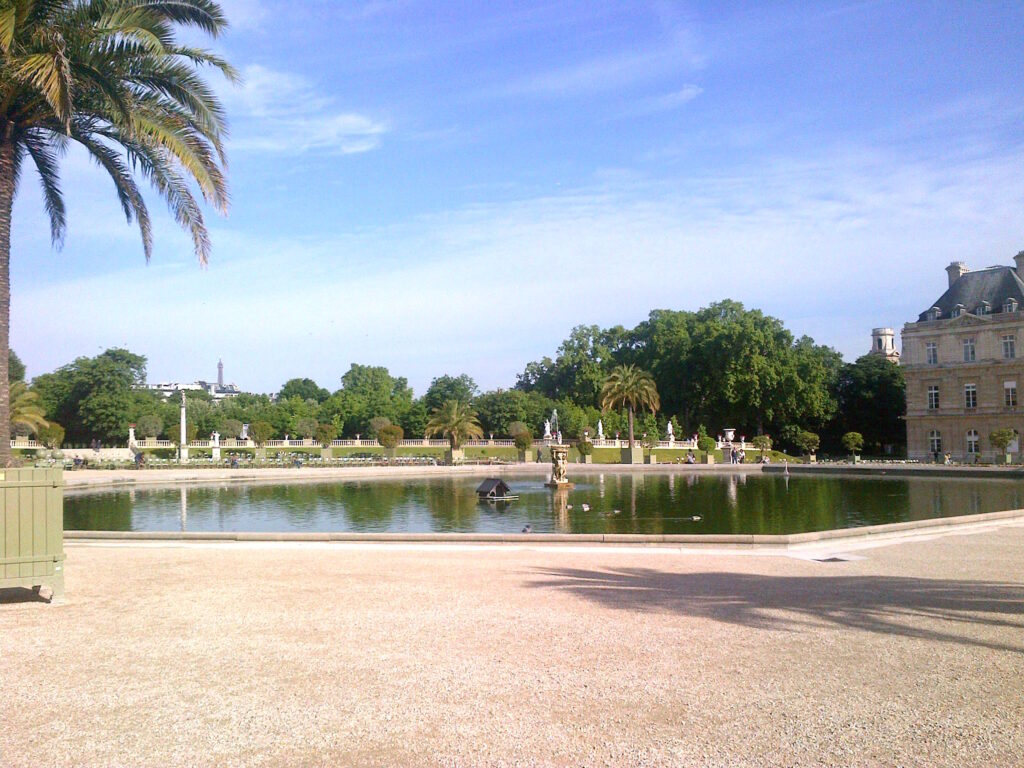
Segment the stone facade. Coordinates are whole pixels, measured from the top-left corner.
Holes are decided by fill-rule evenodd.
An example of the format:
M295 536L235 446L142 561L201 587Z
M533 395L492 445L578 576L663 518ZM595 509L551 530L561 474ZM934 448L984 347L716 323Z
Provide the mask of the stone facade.
M907 438L909 459L932 460L947 453L956 461L994 461L999 458L988 437L993 431L1010 428L1024 434L1024 407L1020 404L1024 391L1024 281L1022 275L1024 251L1016 257L1017 267L993 267L972 272L961 261L948 266L949 289L914 322L907 323L902 330L902 364L907 386ZM1020 439L1008 448L1016 460L1021 458Z

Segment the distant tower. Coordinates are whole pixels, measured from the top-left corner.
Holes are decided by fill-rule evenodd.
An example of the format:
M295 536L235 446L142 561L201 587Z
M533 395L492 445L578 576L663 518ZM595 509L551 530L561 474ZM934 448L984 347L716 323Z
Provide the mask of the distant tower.
M899 364L900 353L895 348L894 338L895 334L893 328L874 328L872 331L872 346L869 354L882 356L891 362Z
M218 365L217 367L218 371L217 382L218 388L222 389L224 386L224 368L222 360L218 360Z

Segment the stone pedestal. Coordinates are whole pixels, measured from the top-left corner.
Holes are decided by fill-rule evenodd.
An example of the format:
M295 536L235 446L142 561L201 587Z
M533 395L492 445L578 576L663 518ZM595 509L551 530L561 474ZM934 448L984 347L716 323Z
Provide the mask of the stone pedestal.
M321 459L331 459L333 455L332 448L329 446L321 446Z
M631 449L627 447L622 448L620 452L620 460L622 464L644 464L643 448L639 446Z
M569 481L566 474L569 448L567 445L558 444L554 444L550 446L552 465L552 473L551 480L544 485L557 490L574 488L574 484Z
M461 449L449 449L446 453L445 460L446 464L450 466L465 459L465 455L464 450L460 448Z
M658 462L656 454L652 452L647 457L646 462L647 464L656 465Z

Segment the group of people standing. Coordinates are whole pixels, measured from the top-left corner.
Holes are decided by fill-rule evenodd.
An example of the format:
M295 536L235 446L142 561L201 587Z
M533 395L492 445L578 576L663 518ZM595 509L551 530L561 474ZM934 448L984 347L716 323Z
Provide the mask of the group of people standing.
M745 450L737 448L733 446L728 447L730 463L733 464L741 464L745 462Z

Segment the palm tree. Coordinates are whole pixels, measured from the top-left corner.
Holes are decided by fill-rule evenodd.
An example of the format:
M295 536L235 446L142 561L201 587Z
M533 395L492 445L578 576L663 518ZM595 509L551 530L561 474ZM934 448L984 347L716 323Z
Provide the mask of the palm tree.
M79 144L112 179L126 218L139 224L146 261L151 257L153 236L150 216L136 181L136 172L146 179L166 201L177 223L189 232L200 264L208 262L210 243L202 212L188 182L194 181L203 199L223 214L228 206L224 150L225 118L218 100L197 72L202 65L214 68L233 81L238 77L228 63L203 49L179 44L175 32L190 26L215 37L227 27L224 16L216 0L0 0L0 466L10 464L8 355L9 341L11 214L22 169L28 159L39 173L54 246L61 247L67 225L58 166L70 143Z
M468 405L453 399L432 410L431 417L426 426L427 435L440 435L449 438L453 450L458 449L466 440L483 438L483 430L477 419L477 412Z
M629 448L634 449L634 411L638 408L647 408L654 414L660 407L660 400L654 380L649 373L631 365L620 365L613 370L604 383L601 394L601 407L605 410L613 410L626 407L628 411Z
M45 418L45 414L37 393L30 391L24 381L17 381L10 385L10 427L12 431L19 427L23 427L34 434L49 426L49 422Z

